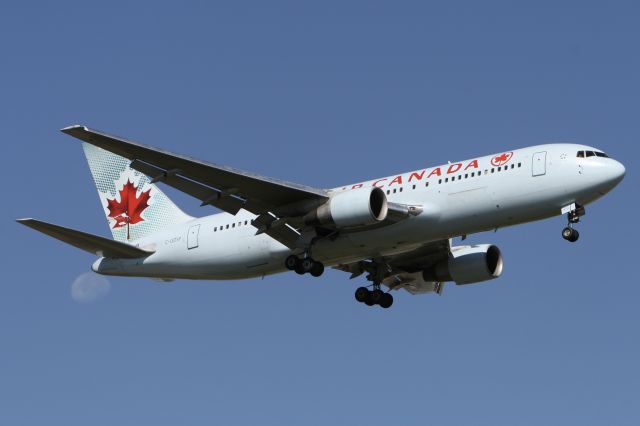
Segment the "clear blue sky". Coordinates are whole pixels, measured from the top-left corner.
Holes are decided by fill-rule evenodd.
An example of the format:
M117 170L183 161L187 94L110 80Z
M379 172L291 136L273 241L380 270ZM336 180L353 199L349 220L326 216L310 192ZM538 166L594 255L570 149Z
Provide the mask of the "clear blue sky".
M637 240L640 71L640 10L636 2L439 2L182 2L174 6L159 2L61 2L7 2L0 13L0 138L2 145L2 278L0 286L0 425L278 425L282 424L407 425L638 425L640 392L640 326ZM470 241L498 243L505 255L506 269L500 280L475 286L446 288L443 297L398 294L392 310L369 309L352 300L359 281L332 270L320 279L287 274L242 282L178 282L166 286L144 279L110 279L111 293L92 304L75 303L69 294L72 281L87 270L94 258L13 223L14 218L31 216L107 236L108 229L78 142L57 130L76 122L178 152L296 182L326 187L539 143L569 141L595 145L626 164L627 178L612 194L588 208L575 246L561 239L564 217L472 237ZM168 191L189 212L200 216L215 212L192 199Z

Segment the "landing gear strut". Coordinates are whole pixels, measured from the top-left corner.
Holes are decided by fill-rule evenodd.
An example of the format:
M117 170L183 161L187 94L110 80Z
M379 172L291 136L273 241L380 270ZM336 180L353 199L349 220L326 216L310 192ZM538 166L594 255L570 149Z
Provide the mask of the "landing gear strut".
M576 242L579 238L579 232L573 228L573 225L579 223L580 219L585 213L585 207L575 204L573 204L563 209L563 213L567 212L568 226L563 229L562 233L562 237L566 240L570 242Z
M392 306L393 302L393 297L390 293L386 293L381 290L379 284L373 284L373 290L370 290L365 287L360 287L356 290L355 295L355 299L359 302L364 303L369 306L378 305L386 309Z
M324 265L320 262L315 260L310 257L300 258L294 255L289 255L285 260L285 267L290 270L292 270L301 275L308 273L315 277L318 277L322 275L324 271Z

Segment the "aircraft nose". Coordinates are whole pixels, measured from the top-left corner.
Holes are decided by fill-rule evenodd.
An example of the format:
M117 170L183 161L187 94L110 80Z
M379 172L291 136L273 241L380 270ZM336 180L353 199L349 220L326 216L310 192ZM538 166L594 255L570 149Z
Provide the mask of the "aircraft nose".
M607 192L617 186L623 179L625 175L626 171L625 167L621 163L616 160L611 159L611 160L606 162L606 165L602 164L603 167L601 168L599 173L600 177L598 180L605 185L603 189Z
M613 185L616 185L623 180L624 176L625 176L626 170L623 164L613 159L613 164L610 165L609 168L610 179Z

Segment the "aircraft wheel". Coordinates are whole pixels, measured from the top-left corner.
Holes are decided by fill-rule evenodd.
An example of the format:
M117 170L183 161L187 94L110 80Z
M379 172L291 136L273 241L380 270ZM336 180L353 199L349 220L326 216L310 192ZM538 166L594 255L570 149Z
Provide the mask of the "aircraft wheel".
M370 298L374 305L375 304L380 304L380 303L383 298L385 293L381 290L380 289L376 289L372 291L371 294Z
M383 295L380 301L379 300L379 304L382 308L386 309L392 306L393 302L393 296L389 293L383 293Z
M285 266L288 270L292 270L292 271L296 270L296 266L297 267L300 260L298 257L294 255L289 255L285 260Z
M571 242L576 242L579 238L579 232L577 230L573 229L573 233L570 239L568 240Z
M324 266L321 262L315 261L314 261L310 271L310 274L315 277L319 277L323 274L324 270Z
M369 297L369 295L370 291L365 287L359 287L355 292L355 298L358 302L363 303L365 303Z
M566 240L570 242L575 242L579 239L579 235L578 231L570 227L567 227L563 229L562 233L562 237Z
M295 272L300 275L303 275L307 272L303 269L302 264L302 262L300 262L296 265Z
M312 258L305 258L300 261L301 268L304 272L305 273L310 273L315 263Z

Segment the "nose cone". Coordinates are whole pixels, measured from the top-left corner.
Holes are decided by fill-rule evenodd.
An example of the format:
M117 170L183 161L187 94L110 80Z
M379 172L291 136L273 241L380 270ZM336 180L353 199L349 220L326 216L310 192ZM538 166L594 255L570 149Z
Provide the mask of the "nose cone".
M608 172L609 176L609 180L612 186L613 187L620 183L623 179L625 175L626 170L622 163L615 160L614 159L609 167L609 171Z
M602 161L595 167L593 171L596 177L597 185L601 194L604 194L610 191L622 181L625 175L626 171L625 167L618 161L611 159L607 159L608 161Z

